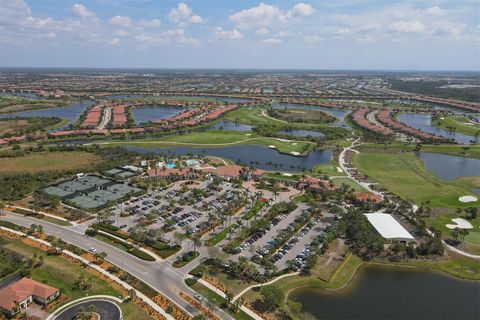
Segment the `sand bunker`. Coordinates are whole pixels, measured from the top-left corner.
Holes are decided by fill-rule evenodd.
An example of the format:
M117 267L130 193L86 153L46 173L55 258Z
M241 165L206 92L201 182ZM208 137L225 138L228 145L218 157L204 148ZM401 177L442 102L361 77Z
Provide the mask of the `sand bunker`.
M299 152L291 151L290 153L295 156L297 156L301 154Z
M446 224L446 227L450 229L456 229L454 228L465 229L473 229L473 227L471 223L464 219L460 218L456 218L454 219L450 219L456 224Z
M459 197L459 201L463 203L475 202L479 200L478 199L477 197L468 195L469 196L465 196Z

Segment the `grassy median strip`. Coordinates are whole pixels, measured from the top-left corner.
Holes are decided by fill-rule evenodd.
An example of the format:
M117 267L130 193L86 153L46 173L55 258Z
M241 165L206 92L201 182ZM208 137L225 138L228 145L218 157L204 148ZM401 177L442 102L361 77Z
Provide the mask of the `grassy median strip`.
M12 211L15 213L21 214L25 216L31 217L42 220L62 226L71 226L72 224L67 221L48 216L41 213L37 213L32 211L19 208L16 208Z
M94 237L99 240L115 247L121 250L129 253L140 259L148 261L155 261L155 258L150 255L147 253L139 249L134 247L134 246L109 236L100 234L99 234Z
M176 268L180 268L185 266L191 262L199 256L201 254L197 251L191 251L182 254L177 257L176 262L175 260L172 264L172 266Z
M248 212L241 218L244 220L249 220L255 216L266 204L266 202L262 201L257 201L252 208L250 208Z
M236 224L232 224L220 232L213 236L213 237L206 241L206 245L209 246L213 246L224 240L230 231L237 227L237 225Z

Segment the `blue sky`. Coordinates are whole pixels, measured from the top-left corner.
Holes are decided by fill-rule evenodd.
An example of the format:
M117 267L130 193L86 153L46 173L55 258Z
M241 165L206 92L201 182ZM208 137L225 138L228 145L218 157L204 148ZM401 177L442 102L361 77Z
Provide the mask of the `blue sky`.
M398 1L376 0L312 1L192 0L179 1L167 0L0 0L0 66L70 67L195 68L271 68L294 69L388 69L411 70L480 70L480 7L477 0L414 0Z

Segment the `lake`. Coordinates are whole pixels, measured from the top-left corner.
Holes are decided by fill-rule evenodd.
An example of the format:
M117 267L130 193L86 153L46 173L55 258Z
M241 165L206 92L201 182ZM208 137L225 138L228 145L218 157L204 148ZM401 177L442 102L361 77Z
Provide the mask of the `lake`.
M301 157L287 155L260 145L236 145L238 146L226 147L203 148L175 146L177 147L151 147L129 146L125 149L142 153L149 153L149 152L181 155L185 155L189 153L196 155L202 154L221 157L235 161L239 160L246 165L266 170L274 170L290 172L300 172L302 168L311 169L317 164L324 163L330 163L332 159L332 151L323 151L313 150L307 156ZM277 163L277 166L272 165L271 163Z
M475 140L475 137L457 133L450 132L446 130L442 129L436 127L431 124L431 120L432 116L430 114L420 113L402 113L398 116L398 120L402 122L411 127L421 130L425 132L442 136L446 138L453 139L458 143L465 144L471 144L470 140ZM476 139L479 141L480 137Z
M274 109L300 109L315 110L319 110L331 115L338 119L338 121L331 125L335 127L340 127L350 129L350 127L345 121L345 116L351 112L350 110L346 110L334 108L330 108L317 106L304 105L300 104L284 103L279 103L271 105Z
M279 131L279 133L284 134L286 134L294 136L305 137L309 136L316 137L322 137L325 135L324 134L318 131L309 130L305 130L297 129L299 130L293 129L291 130L287 130Z
M420 152L415 152L415 155L423 161L426 169L436 176L446 180L453 180L460 177L473 176L480 176L480 159L455 156L443 154Z
M132 115L137 124L145 123L146 122L156 120L165 119L176 115L188 109L182 107L154 106L144 106L142 107L137 107L131 108Z
M80 101L64 107L56 107L45 109L17 112L5 114L0 114L0 118L25 117L57 117L67 119L68 123L62 128L64 128L78 120L81 114L90 106L94 104L94 101Z
M420 319L424 320L429 319L436 320L449 319L479 319L480 313L480 282L460 280L440 273L413 269L372 266L360 267L352 282L347 288L339 290L330 290L307 288L303 288L292 291L289 298L302 303L303 310L311 314L317 319Z
M251 125L236 123L229 121L219 121L215 123L208 127L207 126L208 130L222 130L241 131L249 131L253 130Z

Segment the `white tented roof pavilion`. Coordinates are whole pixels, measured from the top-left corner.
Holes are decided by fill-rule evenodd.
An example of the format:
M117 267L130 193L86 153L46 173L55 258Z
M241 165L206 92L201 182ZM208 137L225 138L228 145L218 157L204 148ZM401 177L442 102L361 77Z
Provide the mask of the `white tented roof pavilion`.
M369 213L365 215L368 220L372 225L380 234L384 238L389 240L406 241L413 241L415 240L413 236L398 222L390 214L378 213Z

